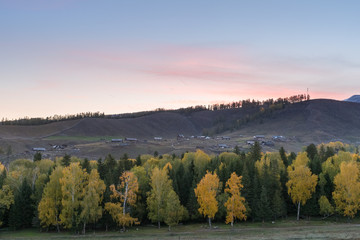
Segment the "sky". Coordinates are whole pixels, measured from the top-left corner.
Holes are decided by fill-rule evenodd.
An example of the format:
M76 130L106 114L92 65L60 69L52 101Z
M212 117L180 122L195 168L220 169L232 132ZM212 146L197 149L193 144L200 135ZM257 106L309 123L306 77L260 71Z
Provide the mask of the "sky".
M171 109L190 106L232 102L244 99L263 99L283 97L309 92L312 99L323 98L342 100L360 92L360 13L360 1L354 0L247 0L170 0L0 0L0 118L41 117L99 111L108 114L143 111L159 108Z

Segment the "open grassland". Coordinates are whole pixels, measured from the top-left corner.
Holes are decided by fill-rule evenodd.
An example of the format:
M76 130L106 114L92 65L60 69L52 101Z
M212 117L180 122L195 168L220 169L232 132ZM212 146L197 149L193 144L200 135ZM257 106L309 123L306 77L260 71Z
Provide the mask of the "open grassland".
M229 239L360 239L360 224L355 222L349 223L336 223L321 221L302 221L298 223L294 221L282 221L274 223L243 223L235 225L232 230L230 226L222 224L215 225L215 228L210 230L205 225L199 224L183 225L175 227L169 232L166 226L159 229L153 226L133 227L124 233L112 231L106 232L98 231L95 233L90 231L85 235L76 235L69 232L55 233L54 232L42 233L35 229L12 232L13 231L0 231L0 239L74 239L78 238L83 239L106 239L110 240L115 239L167 239L171 240L186 239L221 239L225 240Z

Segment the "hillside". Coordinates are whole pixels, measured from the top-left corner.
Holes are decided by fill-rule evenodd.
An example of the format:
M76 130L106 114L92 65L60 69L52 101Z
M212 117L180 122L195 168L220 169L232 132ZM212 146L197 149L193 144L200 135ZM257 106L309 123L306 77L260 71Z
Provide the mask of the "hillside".
M356 142L360 140L360 104L350 102L346 102L324 99L318 99L291 105L284 109L275 113L273 116L263 120L263 124L255 123L251 123L244 128L245 133L258 134L293 136L301 137L309 141L317 143L339 139L349 142Z
M222 150L213 148L221 142L214 140L208 141L192 139L189 137L199 135L222 136L226 135L231 137L231 142L226 143L231 147L238 145L246 149L246 140L251 140L253 135L265 135L268 140L274 135L281 135L292 140L275 144L272 148L276 149L282 145L292 151L299 151L301 147L310 143L318 143L338 140L355 143L360 141L360 104L351 102L322 99L318 99L288 105L284 108L261 115L256 115L260 112L258 107L246 109L238 108L213 111L204 110L190 113L169 112L159 112L140 117L116 119L92 118L59 122L35 126L0 126L0 146L3 150L10 145L13 150L13 154L32 154L31 149L35 147L43 147L51 150L50 155L62 155L69 150L71 154L92 157L101 157L108 153L119 155L126 152L134 156L145 153L153 153L156 149L161 153L173 153L180 154L186 151L201 148L209 152ZM136 138L140 140L137 144L112 145L107 143L111 138L125 138L127 137ZM50 149L55 145L72 146L64 150L56 152ZM182 134L190 139L187 141L177 141L177 134ZM154 142L153 140L156 136L165 138L163 142ZM239 125L234 124L240 120L245 123ZM249 121L242 121L249 118Z

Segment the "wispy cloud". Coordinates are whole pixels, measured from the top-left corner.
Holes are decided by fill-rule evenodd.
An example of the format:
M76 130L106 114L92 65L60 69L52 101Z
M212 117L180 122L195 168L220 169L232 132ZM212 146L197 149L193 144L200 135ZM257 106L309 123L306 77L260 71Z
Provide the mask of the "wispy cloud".
M313 96L324 96L327 91L330 96L338 91L339 87L343 88L345 95L352 91L354 86L354 79L360 78L360 71L356 69L357 64L340 58L325 57L319 58L303 58L288 56L279 56L253 53L250 48L235 46L224 47L220 46L209 47L195 46L165 46L156 45L138 48L133 47L131 51L125 49L92 51L87 49L80 49L68 51L63 57L62 62L67 68L92 72L104 76L101 81L118 82L128 82L130 76L133 85L136 81L141 92L141 85L151 86L146 82L151 81L152 86L156 86L164 90L165 85L168 90L177 88L176 92L189 92L194 94L199 90L204 95L248 96L252 95L255 98L260 98L284 96L291 94L304 93L308 87L313 92Z

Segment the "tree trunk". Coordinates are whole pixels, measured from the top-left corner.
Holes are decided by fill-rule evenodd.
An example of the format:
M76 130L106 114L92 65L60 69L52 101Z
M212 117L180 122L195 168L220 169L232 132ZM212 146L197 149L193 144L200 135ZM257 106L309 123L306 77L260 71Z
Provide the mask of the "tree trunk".
M168 228L169 226L168 231L171 231L171 226L169 224Z
M211 218L210 217L208 218L210 230L212 228L211 223Z
M231 226L233 229L233 219L231 222Z
M56 215L56 223L57 231L59 234L60 230L58 220L58 218Z
M160 221L158 221L158 229L160 229Z
M297 215L297 221L299 221L300 213L300 202L298 202L298 206Z
M83 235L85 235L86 231L86 223L84 221L83 230Z

